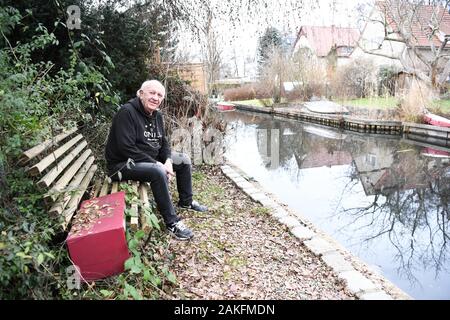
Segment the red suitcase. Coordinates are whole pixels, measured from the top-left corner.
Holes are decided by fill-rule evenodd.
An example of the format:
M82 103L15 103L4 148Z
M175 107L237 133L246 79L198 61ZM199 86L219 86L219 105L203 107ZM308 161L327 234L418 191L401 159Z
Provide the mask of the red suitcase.
M125 235L125 222L124 218L125 200L125 192L118 192L112 194L84 201L73 221L72 227L67 239L67 244L70 256L74 264L80 272L83 280L89 281L96 280L120 273L124 271L124 262L130 257Z

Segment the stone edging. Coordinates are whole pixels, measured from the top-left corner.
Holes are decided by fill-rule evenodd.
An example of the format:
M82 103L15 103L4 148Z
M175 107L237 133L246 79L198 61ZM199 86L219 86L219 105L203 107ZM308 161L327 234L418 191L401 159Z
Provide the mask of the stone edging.
M372 275L369 280L361 271L367 272L371 272L368 266L350 253L341 245L317 228L307 219L291 209L287 207L282 207L274 197L267 196L259 184L249 182L239 173L239 169L233 169L229 163L220 167L222 172L235 183L237 187L245 193L252 199L270 210L270 214L281 223L287 226L292 234L327 265L333 270L339 279L344 280L347 286L348 290L361 300L392 300L396 299L405 300L413 299L385 278L380 275ZM388 288L389 294L385 288Z

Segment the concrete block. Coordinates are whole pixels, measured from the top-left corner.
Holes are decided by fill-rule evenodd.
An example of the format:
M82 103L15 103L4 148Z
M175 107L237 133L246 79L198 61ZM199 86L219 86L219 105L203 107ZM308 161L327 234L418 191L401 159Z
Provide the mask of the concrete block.
M249 194L249 195L254 201L259 202L262 200L267 198L264 194L260 192L256 192L256 193Z
M295 226L291 231L293 235L299 239L301 241L310 240L313 236L314 238L315 234L313 231L306 227L299 225L300 226Z
M326 254L322 256L322 260L331 268L337 273L354 270L354 269L350 262L346 261L342 255L336 252L331 252L333 253Z
M262 205L269 208L274 208L278 206L278 204L276 202L269 198L265 199L262 199L261 202Z
M248 182L247 183L249 182L246 180L241 176L237 177L233 177L232 179L236 184Z
M230 173L226 173L226 174L229 178L233 180L237 179L242 178L238 173L234 172Z
M243 188L243 191L247 194L256 193L260 190L255 189L257 188L252 187L250 188Z
M355 271L348 271L342 272L338 274L338 278L343 280L346 281L348 289L353 293L356 294L362 291L367 291L380 289L380 287L368 279L359 272L354 270Z
M324 239L318 236L317 236L315 237L314 237L310 240L304 242L304 243L314 254L319 255L323 255L323 254L331 252L336 251L335 247L330 243Z
M281 207L276 207L271 211L271 215L276 218L279 219L283 217L285 217L289 215L289 213Z
M248 188L252 188L253 186L252 184L245 180L243 181L236 182L237 186L242 189Z
M220 167L222 171L227 170L234 170L228 165L224 165Z
M393 298L389 295L386 293L382 291L377 291L375 292L368 292L370 293L363 292L357 295L360 300L393 300Z
M301 225L299 221L295 218L291 216L288 216L281 218L279 221L284 224L289 228L293 228Z

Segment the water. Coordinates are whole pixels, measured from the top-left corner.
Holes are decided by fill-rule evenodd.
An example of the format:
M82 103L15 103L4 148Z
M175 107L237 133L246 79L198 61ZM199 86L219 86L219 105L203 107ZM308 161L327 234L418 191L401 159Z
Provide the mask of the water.
M228 124L226 138L226 158L259 182L265 189L274 194L282 201L305 216L318 227L326 232L378 272L416 299L450 299L450 207L450 151L437 147L433 148L400 138L356 133L286 119L240 112L232 112L222 114Z

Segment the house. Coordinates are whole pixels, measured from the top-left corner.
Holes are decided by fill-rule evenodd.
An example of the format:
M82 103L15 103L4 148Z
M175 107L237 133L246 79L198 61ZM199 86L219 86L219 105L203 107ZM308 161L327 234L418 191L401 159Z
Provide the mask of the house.
M337 27L333 25L334 26L302 26L299 31L296 38L293 49L293 56L302 49L309 49L314 55L316 57L324 63L328 70L330 72L339 66L344 65L349 62L349 58L356 46L359 35L359 31L354 28Z
M208 94L206 75L206 71L204 63L176 63L178 64L168 65L169 72L177 74L182 80L188 81L193 89L198 91L202 94Z
M431 79L432 83L438 80L438 75L442 74L448 59L444 56L449 54L450 46L447 42L450 38L450 14L442 5L435 5L413 4L405 1L377 1L368 17L355 50L351 53L350 58L355 59L361 58L370 60L378 67L385 67L400 71L406 74L425 75ZM444 75L440 78L444 81L448 78Z
M220 79L216 80L212 83L210 85L212 89L212 96L215 97L222 97L226 89L238 88L243 86L246 85L253 83L252 79L246 78L222 78L224 79Z

